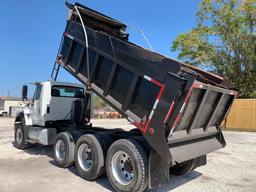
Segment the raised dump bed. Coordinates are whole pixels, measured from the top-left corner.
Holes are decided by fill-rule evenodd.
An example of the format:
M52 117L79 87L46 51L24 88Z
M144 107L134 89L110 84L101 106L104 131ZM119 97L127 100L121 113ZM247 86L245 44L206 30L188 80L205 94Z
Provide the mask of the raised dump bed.
M169 177L169 166L203 156L210 152L223 147L225 143L219 125L226 115L237 93L232 87L230 82L220 77L197 68L177 61L143 48L128 41L129 34L125 33L126 25L77 3L75 5L82 17L82 23L73 5L67 4L71 12L63 36L57 60L66 70L83 83L137 127L143 134L152 149L149 159L150 181L150 186L156 186L167 181ZM87 35L88 42L84 36ZM83 23L85 28L83 31Z

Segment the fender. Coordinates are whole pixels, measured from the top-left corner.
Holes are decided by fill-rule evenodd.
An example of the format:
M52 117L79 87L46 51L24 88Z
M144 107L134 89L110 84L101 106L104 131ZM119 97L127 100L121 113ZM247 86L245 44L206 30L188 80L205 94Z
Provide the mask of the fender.
M21 113L23 114L24 121L24 125L29 126L37 125L38 126L45 127L45 123L43 117L42 117L36 113L33 109L29 107L25 107ZM18 114L17 118L19 116Z
M17 116L16 114L15 123L15 124L21 122L24 117L24 115L23 111L21 112L19 112Z

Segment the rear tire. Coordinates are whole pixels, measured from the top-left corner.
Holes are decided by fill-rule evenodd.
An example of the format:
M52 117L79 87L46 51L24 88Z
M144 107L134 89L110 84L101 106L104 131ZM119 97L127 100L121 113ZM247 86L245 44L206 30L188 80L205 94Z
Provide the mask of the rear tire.
M25 135L24 126L22 122L24 121L21 121L21 122L15 125L14 136L14 146L19 149L24 149L28 147L29 145L27 143L25 137L26 139Z
M92 181L101 176L104 170L105 154L105 146L102 145L103 139L100 135L87 134L82 136L78 139L78 140L76 144L75 151L75 162L76 168L80 176L86 180Z
M65 168L73 164L74 160L74 155L75 145L72 137L69 133L65 132L61 132L63 133L59 133L56 137L55 142L53 146L54 156L55 163L60 167Z
M183 175L193 170L195 167L194 159L190 160L189 160L173 166L170 169L170 174L179 176L182 175Z
M8 115L8 113L7 112L3 112L2 115L3 117L7 117Z
M145 152L138 142L132 139L120 139L113 143L109 148L106 160L106 170L108 178L111 184L116 191L123 192L131 192L129 191L138 192L142 192L147 188L148 184L148 158Z

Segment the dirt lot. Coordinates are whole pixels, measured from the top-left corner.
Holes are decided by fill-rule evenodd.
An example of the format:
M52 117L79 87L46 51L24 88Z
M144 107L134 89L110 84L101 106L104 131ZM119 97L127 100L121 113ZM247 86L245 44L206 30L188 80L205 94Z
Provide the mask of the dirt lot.
M88 182L79 177L74 167L63 169L55 166L52 156L52 147L47 147L43 146L30 148L24 151L19 150L13 147L13 119L4 118L0 118L0 192L31 192L35 191L39 192L60 191L86 191L90 192L95 191L114 191L105 176L93 182ZM195 170L190 173L180 177L172 176L169 183L165 186L155 191L170 191L177 192L192 191L200 192L211 191L215 192L230 191L234 192L241 191L251 192L256 191L256 133L240 132L233 132L225 131L224 134L228 144L226 148L216 151L208 156L208 164ZM99 126L109 127L113 126L123 128L128 128L131 126L125 120L120 119L116 120L96 120L93 122Z

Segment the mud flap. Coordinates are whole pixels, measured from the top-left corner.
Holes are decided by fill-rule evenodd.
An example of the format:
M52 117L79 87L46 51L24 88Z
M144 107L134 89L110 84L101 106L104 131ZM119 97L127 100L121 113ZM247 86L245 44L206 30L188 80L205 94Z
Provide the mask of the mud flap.
M222 145L224 148L226 146L226 142L222 132L221 129L216 136L216 138Z
M149 160L149 188L151 189L160 187L165 184L169 181L169 163L167 159L162 159L155 150L152 149L150 153Z

